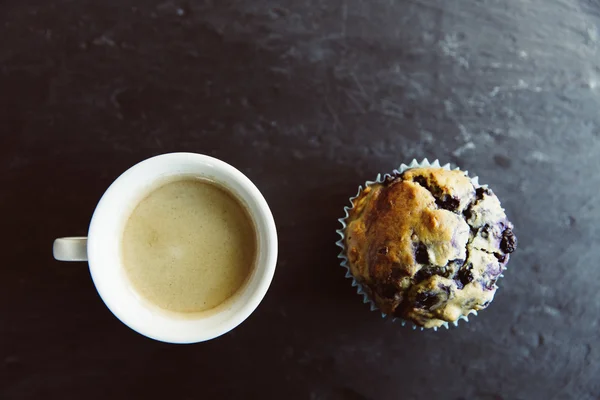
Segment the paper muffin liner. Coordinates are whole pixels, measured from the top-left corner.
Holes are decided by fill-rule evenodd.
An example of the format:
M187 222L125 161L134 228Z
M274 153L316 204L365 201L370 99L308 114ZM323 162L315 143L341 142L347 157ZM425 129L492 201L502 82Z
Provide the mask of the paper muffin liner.
M452 168L449 163L441 165L438 159L430 163L426 157L420 163L415 159L408 165L403 163L391 173L377 175L374 181L366 181L364 185L360 185L356 195L349 198L350 206L344 206L344 217L338 219L342 227L336 231L340 238L335 244L342 249L337 257L341 260L340 265L346 270L345 277L352 280L352 286L357 288L357 293L363 297L363 303L370 305L370 310L375 311L380 310L364 289L362 284L357 281L351 272L346 254L345 239L346 220L349 216L349 212L354 206L354 201L364 189L372 185L382 183L388 178L392 178L401 174L408 169L423 167L435 167L442 168L446 170L459 170L464 172L468 178L468 171L464 171L459 168ZM408 326L415 330L425 330L426 328L417 325L410 321L398 317L390 316L380 311L382 318L389 318L394 322L398 322L403 326ZM457 326L459 321L462 320L469 322L469 315L477 315L477 310L471 310L468 314L451 323L445 322L442 326L448 329L450 325ZM483 187L487 189L487 185L480 185L478 177L469 177L475 188ZM437 331L439 327L433 327L433 331ZM503 277L502 273L499 277Z

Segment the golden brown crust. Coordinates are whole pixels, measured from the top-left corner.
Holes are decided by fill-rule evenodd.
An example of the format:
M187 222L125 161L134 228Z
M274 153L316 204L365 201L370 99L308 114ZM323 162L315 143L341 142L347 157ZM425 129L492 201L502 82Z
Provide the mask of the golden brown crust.
M354 206L349 213L345 235L346 252L351 272L382 311L409 320L426 327L438 327L446 321L451 322L473 310L484 308L493 298L495 287L494 283L509 257L499 248L503 231L511 227L491 190L478 195L469 178L462 171L449 171L439 168L415 168L385 182L366 187L353 202ZM494 235L483 237L484 226L495 227ZM499 262L497 257L503 257L503 263Z

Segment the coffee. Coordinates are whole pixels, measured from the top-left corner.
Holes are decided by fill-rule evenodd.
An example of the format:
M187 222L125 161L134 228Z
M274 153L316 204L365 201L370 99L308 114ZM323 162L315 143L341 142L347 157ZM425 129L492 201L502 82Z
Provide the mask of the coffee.
M179 177L160 186L144 198L136 207L126 223L122 238L122 258L126 273L133 287L144 298L162 309L179 313L189 313L207 311L223 303L240 289L252 271L257 255L257 239L254 224L244 205L227 190L211 181L189 177Z

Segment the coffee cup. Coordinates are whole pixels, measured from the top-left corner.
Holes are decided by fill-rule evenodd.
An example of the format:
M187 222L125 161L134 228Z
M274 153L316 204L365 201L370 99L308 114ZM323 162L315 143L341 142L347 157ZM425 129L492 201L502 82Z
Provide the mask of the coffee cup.
M87 261L94 284L101 298L114 315L133 330L152 339L172 343L194 343L209 340L229 332L249 317L264 297L271 283L276 266L278 248L276 228L272 214L266 201L254 184L242 173L227 163L205 155L190 153L169 153L150 158L133 166L116 179L105 192L95 209L90 224L87 237L64 237L55 240L53 248L54 257L61 261ZM200 312L180 313L163 309L144 298L136 288L126 271L123 258L123 233L130 217L138 205L154 191L166 182L174 181L180 177L199 179L217 185L232 195L244 208L252 222L255 234L256 251L248 275L241 286L225 301L211 309Z

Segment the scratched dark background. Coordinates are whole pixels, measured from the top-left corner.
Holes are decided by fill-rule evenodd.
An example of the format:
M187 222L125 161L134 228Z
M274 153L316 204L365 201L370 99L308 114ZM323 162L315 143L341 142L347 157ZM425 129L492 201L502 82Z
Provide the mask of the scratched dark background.
M599 187L600 183L600 2L593 0L344 0L116 1L0 0L0 195L2 260L0 264L0 399L232 398L237 399L442 399L459 400L600 399ZM174 151L207 153L235 165L255 182L270 203L280 233L280 257L273 285L259 309L235 331L208 343L179 346L150 341L125 327L102 305L84 264L61 264L51 258L51 243L56 236L85 234L94 206L108 185L126 168L149 156ZM468 324L442 332L412 332L368 312L338 266L335 230L344 205L360 183L415 157L450 161L477 175L497 192L515 225L520 245L493 304Z

